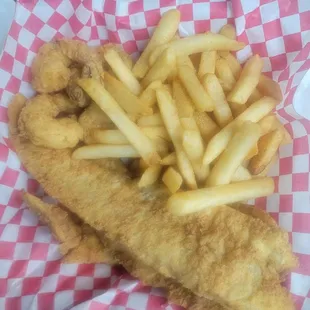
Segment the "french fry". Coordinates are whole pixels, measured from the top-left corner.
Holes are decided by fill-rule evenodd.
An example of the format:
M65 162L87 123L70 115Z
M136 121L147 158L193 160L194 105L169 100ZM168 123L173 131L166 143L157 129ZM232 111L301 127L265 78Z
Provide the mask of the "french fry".
M161 81L155 81L151 83L150 83L146 89L142 92L139 98L140 98L140 100L145 106L150 107L154 106L156 103L156 88L161 86L162 85Z
M214 187L177 193L168 198L167 207L170 212L176 215L184 215L197 212L215 207L224 205L269 195L274 192L274 182L272 178L259 178L251 180L233 183Z
M142 175L139 182L138 181L138 186L139 188L143 188L148 187L154 184L159 178L162 168L162 166L160 165L152 165L154 166L147 167L147 168Z
M262 119L265 116L271 112L278 102L274 99L270 97L263 97L249 107L241 114L234 120L222 129L222 130L212 137L207 146L206 153L205 151L203 162L204 165L208 165L213 161L224 151L230 140L235 129L241 124L246 121L250 121L256 123Z
M147 116L143 116L140 118L139 118L137 122L138 126L143 127L149 127L164 126L164 124L161 116L160 113L155 113L155 114Z
M176 193L181 187L183 182L182 176L172 167L169 167L165 172L162 178L163 183L164 183L172 194Z
M191 54L189 57L191 61L191 62L193 65L196 72L198 72L199 68L200 61L201 57L201 53L194 53L196 54Z
M142 173L150 166L142 159L144 158L140 158L139 161L139 169Z
M171 139L165 127L141 127L142 131L151 139L160 138L166 141L171 141Z
M133 70L133 74L138 78L143 78L147 72L149 68L149 57L151 52L158 46L169 42L174 36L178 28L180 20L180 13L177 9L172 9L163 14L163 15L151 38L146 47L142 53L140 57L134 66Z
M278 161L278 156L276 153L272 158L270 162L266 166L259 174L252 176L256 178L259 177L265 177L269 174L268 173L273 165Z
M240 166L253 146L255 145L259 138L261 134L260 125L250 122L244 122L236 132L231 139L223 153L222 153L212 169L209 175L207 182L209 186L214 186L226 184L230 183L233 176L238 167Z
M120 46L116 44L111 43L107 43L102 46L100 46L97 48L96 48L99 53L100 57L102 55L104 55L104 53L107 48L115 50L126 66L131 70L133 67L133 61L130 55L124 51L124 49Z
M219 33L220 34L230 39L235 40L236 40L236 31L235 27L229 24L225 24L221 29ZM230 53L226 51L222 51L224 52L220 52L221 57L225 56L226 55Z
M278 83L263 74L261 74L259 80L259 82L257 86L258 89L263 95L272 97L279 101L283 101L283 97L281 89Z
M187 117L192 117L194 113L194 109L193 104L190 98L186 92L185 91L179 80L175 79L172 84L173 86L173 97L175 101L176 107L177 105L178 114L180 118Z
M181 55L177 57L177 67L182 66L180 65L184 65L188 66L196 72L196 70L189 56L187 55Z
M184 65L182 65L178 67L180 82L181 80L182 84L187 91L198 111L202 112L205 111L213 111L214 105L214 103L211 98L205 90L198 79L194 70L188 66Z
M107 62L110 66L117 77L133 94L138 95L141 93L141 88L140 84L131 71L125 64L119 55L115 50L110 48L106 48L104 51L104 57Z
M105 88L112 96L115 100L121 107L125 111L130 115L137 117L143 115L148 115L152 114L152 109L149 107L143 104L143 102L136 96L121 82L111 75L106 72L104 74Z
M211 73L209 74L214 74L215 72L216 57L217 57L216 51L207 51L201 53L201 57L199 67L198 73L198 77L201 78L206 74Z
M233 102L229 102L229 105L231 110L234 117L236 117L243 113L247 108L247 106L245 104L243 105L238 104Z
M224 54L220 54L221 58L222 56L227 62L227 63L230 68L233 75L236 80L238 79L242 70L241 64L238 61L235 56L234 56L230 53L228 53L224 58L223 55ZM225 52L220 52L223 53Z
M239 104L245 104L256 87L257 87L260 77L263 66L263 62L259 55L254 55L245 64L235 85L231 91L228 95L227 100Z
M246 105L250 105L263 97L263 95L259 92L257 88L255 89L254 89L252 93L246 103Z
M252 177L249 171L244 166L240 165L236 170L232 177L231 182L238 182L243 181L250 180Z
M210 51L214 50L217 51L237 51L244 48L245 44L242 42L240 42L226 38L225 36L208 32L209 33L204 33L179 39L178 40L174 40L169 43L169 47L173 48L175 51L177 56L189 55L199 53L206 51Z
M251 149L247 155L245 159L245 160L249 160L253 157L258 154L258 147L257 142Z
M193 117L189 117L187 118L180 118L180 121L183 129L186 130L200 132L199 128L194 118Z
M225 92L228 92L232 90L236 82L236 80L226 60L222 58L218 59L217 60L215 66L215 71L216 75L223 83L223 85L222 86Z
M192 165L196 178L196 180L200 183L204 183L209 173L209 167L207 166L202 166L202 158L204 150L204 145L199 131L197 130L184 130L183 137L183 147Z
M226 100L225 94L217 77L213 74L206 74L202 79L202 84L211 97L215 103L213 112L216 120L219 126L222 127L226 126L233 118L231 110Z
M161 165L169 166L173 166L177 164L177 160L176 153L174 152L172 152L161 160Z
M129 142L122 132L116 129L112 130L100 129L93 129L91 132L92 138L94 139L95 143L108 144L116 145L129 144ZM165 128L163 127L141 127L141 131L148 137L153 140L159 138L163 139L170 142L170 138Z
M198 111L194 112L194 118L198 127L202 137L205 142L209 142L210 138L220 131L220 130L219 126L215 123L207 113L203 112L196 112Z
M147 73L143 79L141 83L143 87L147 87L149 84L155 81L159 81L164 82L168 77L171 71L176 65L176 58L174 50L170 48L169 48L164 51L156 61L154 64Z
M156 91L157 99L159 108L167 131L170 136L174 146L177 158L177 164L181 174L184 180L189 188L193 189L197 188L197 184L195 178L194 172L190 162L183 149L182 144L182 136L183 132L181 124L179 119L177 110L169 93L164 89L158 89Z
M168 142L165 140L158 137L152 139L152 143L153 141L155 145L158 152L161 157L164 157L168 155L170 146L169 142Z
M83 146L77 149L73 152L72 157L74 159L90 159L111 158L136 158L140 157L140 155L136 150L135 148L130 145L103 145L97 144L99 145L91 145Z
M261 137L258 143L258 154L250 160L248 168L252 175L256 175L262 172L265 168L271 161L273 157L276 153L282 141L284 136L283 131L277 129Z
M183 139L182 141L183 147L188 156L190 160L197 162L202 163L202 158L204 150L204 147L202 139L199 132L194 130L185 130L183 134Z
M144 160L150 165L159 163L161 159L157 151L155 145L151 141L139 128L135 123L131 121L122 109L114 99L109 93L101 84L101 83L94 79L82 79L78 81L78 85L84 89L87 93L98 105L108 116L125 136L132 145L139 153Z
M227 25L224 25L221 29L219 33L220 34L230 39L235 40L236 38L236 30L234 26L230 24L225 24Z
M281 145L290 144L292 141L292 139L289 133L285 128L283 125L274 114L270 114L272 115L268 115L262 119L261 120L259 123L262 129L263 135L267 133L276 129L283 131L283 139L281 143Z

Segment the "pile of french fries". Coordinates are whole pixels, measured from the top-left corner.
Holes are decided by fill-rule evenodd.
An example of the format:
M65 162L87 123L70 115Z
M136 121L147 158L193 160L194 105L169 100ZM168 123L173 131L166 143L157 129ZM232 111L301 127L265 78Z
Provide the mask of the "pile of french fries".
M94 129L92 133L94 144L82 146L74 151L73 158L79 159L116 158L134 158L136 168L140 176L139 187L144 188L161 181L168 189L172 195L168 201L168 208L175 214L182 215L223 204L228 204L271 194L274 190L274 181L266 176L270 168L277 158L277 152L280 145L290 143L291 137L272 111L282 99L280 87L275 81L262 74L263 62L259 55L254 55L247 60L243 66L239 63L233 53L243 48L244 44L236 40L236 32L233 26L225 25L218 34L208 32L180 39L177 33L180 17L179 10L170 10L163 15L148 44L135 64L125 61L122 54L107 46L103 52L110 71L104 73L104 86L94 79L81 79L79 84L106 114L116 127L109 129Z

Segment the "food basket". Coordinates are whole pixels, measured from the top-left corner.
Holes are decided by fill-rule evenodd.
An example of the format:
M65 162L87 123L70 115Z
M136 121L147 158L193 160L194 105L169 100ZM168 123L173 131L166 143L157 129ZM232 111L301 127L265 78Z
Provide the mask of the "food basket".
M12 96L19 92L30 98L34 93L30 85L30 66L40 46L53 39L65 37L86 40L90 46L94 46L110 42L121 44L135 59L144 46L162 14L172 8L178 8L181 13L180 36L209 31L218 32L223 25L230 23L235 25L239 41L244 41L248 45L236 55L242 62L251 54L259 53L264 61L264 72L280 84L285 99L277 108L276 113L293 138L293 144L280 147L279 159L270 172L276 183L276 191L272 196L255 200L256 207L266 210L274 217L281 227L288 231L294 252L299 258L300 266L293 272L285 283L293 295L298 310L310 310L310 167L310 114L309 110L310 82L310 2L306 0L230 0L179 0L175 1L165 0L83 0L18 0L15 15L0 61L0 267L0 308L8 310L49 309L134 309L138 310L175 309L181 308L168 303L163 290L144 286L121 268L102 264L62 264L57 242L48 230L26 206L22 199L23 190L44 197L42 189L21 164L8 139L8 128L7 107Z

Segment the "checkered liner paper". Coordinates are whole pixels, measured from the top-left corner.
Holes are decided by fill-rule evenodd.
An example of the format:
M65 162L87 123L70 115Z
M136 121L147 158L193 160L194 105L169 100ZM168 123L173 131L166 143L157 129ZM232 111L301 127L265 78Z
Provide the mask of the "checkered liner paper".
M309 168L310 122L303 117L310 117L308 104L310 79L308 71L310 67L310 0L234 0L230 1L216 0L207 1L199 0L143 0L132 1L122 0L50 0L42 1L20 0L17 5L15 17L0 61L0 287L0 309L12 310L25 309L92 309L178 309L179 307L169 304L163 291L144 286L121 269L102 264L85 265L81 264L61 264L57 243L47 228L39 222L37 217L29 211L22 201L22 191L43 195L38 183L28 175L8 142L7 107L13 95L20 92L29 97L34 94L30 84L30 66L40 46L53 38L70 37L85 40L91 45L103 44L109 41L121 44L127 52L136 57L144 47L162 13L176 6L181 12L180 34L184 36L209 30L216 32L226 23L236 24L238 39L247 43L246 48L237 54L242 62L252 53L259 53L264 58L264 71L280 83L285 99L277 108L277 114L294 139L293 144L281 147L279 159L271 172L276 184L276 193L268 198L261 198L256 201L257 206L267 210L289 233L294 252L300 260L300 267L292 273L286 284L292 293L298 309L310 310L310 227Z

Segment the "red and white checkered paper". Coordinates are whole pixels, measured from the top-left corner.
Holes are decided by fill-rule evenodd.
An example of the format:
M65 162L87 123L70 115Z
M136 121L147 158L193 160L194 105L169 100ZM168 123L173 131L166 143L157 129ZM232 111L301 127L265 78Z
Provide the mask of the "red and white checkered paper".
M53 38L68 37L86 40L92 46L110 41L122 44L126 51L136 56L143 48L163 12L176 7L181 11L182 19L180 29L181 36L208 31L218 31L225 23L235 23L240 40L249 44L237 56L243 61L252 53L258 53L264 58L264 71L279 82L286 97L277 109L277 113L294 139L293 144L284 146L280 149L280 158L271 173L276 182L276 193L270 197L258 199L255 203L260 207L266 209L289 233L295 254L299 257L300 267L291 274L287 284L296 301L297 309L310 310L310 225L309 168L310 122L294 112L294 105L309 104L309 95L298 87L310 65L310 0L209 0L135 0L49 0L43 1L19 0L14 21L10 30L0 62L0 273L0 309L12 310L45 309L92 309L134 309L138 310L175 309L180 307L169 305L162 290L143 286L121 269L102 264L85 265L81 264L61 264L57 243L46 227L40 224L36 216L29 211L22 201L22 191L43 195L38 184L24 169L8 142L7 107L12 96L20 91L27 96L34 95L30 85L30 65L40 46ZM297 103L295 93L301 98Z

